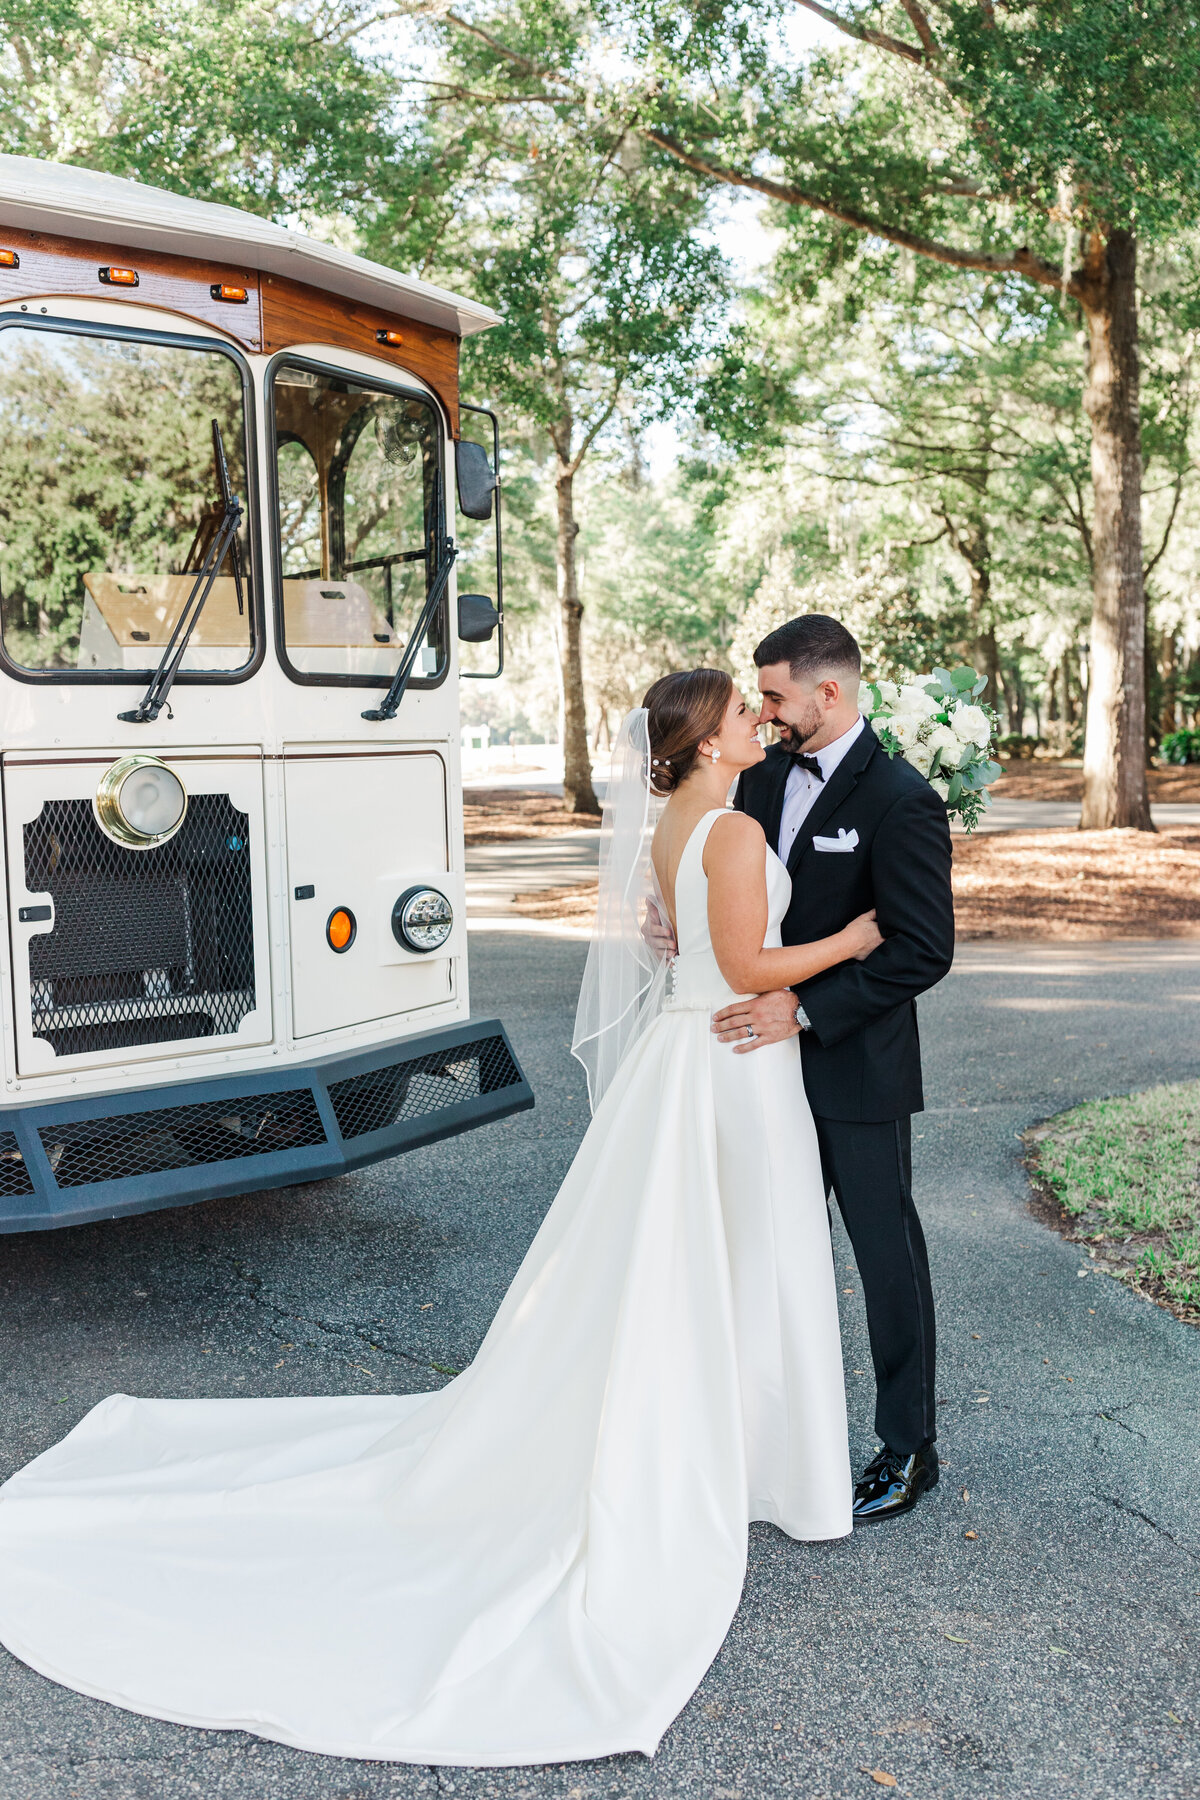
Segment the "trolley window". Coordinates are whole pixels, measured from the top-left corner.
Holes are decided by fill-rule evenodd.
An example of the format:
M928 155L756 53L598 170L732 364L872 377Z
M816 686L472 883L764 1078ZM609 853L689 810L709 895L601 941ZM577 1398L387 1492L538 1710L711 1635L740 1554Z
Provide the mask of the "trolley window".
M128 334L112 335L55 324L52 328L14 323L0 329L0 621L5 659L17 670L59 679L146 680L161 656L222 520L214 456L214 421L219 426L234 490L246 500L246 403L241 365L222 349ZM249 586L240 609L228 556L191 637L180 671L185 678L236 678L253 655L253 607ZM251 570L248 529L242 524L243 568Z
M445 529L438 414L428 400L330 370L285 361L275 367L272 380L276 475L276 523L282 602L281 642L286 668L299 680L370 686L389 685L425 604ZM433 684L443 677L449 660L445 605L418 646L412 685Z

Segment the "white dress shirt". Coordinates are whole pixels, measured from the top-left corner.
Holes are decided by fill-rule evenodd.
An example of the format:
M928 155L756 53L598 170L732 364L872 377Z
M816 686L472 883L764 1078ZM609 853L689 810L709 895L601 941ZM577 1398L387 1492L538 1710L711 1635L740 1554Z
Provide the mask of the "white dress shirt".
M817 759L824 779L820 780L796 763L788 773L778 841L778 856L785 864L796 837L821 791L863 730L866 722L861 714L854 724L840 736L819 750L804 752Z

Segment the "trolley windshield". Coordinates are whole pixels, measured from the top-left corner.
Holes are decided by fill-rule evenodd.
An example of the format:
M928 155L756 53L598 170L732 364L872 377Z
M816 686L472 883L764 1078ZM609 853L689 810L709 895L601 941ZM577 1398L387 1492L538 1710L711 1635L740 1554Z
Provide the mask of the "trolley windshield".
M7 324L0 331L0 620L5 658L19 669L65 679L118 673L145 680L156 665L210 547L221 510L214 459L213 421L220 425L234 490L246 497L245 407L241 366L220 349L60 327ZM218 677L244 668L252 656L252 605L239 606L228 560L214 584L180 669Z
M302 680L388 684L421 614L437 562L440 530L438 426L435 410L425 399L310 366L284 362L273 376L278 547L282 582L283 637L287 667ZM417 649L413 686L444 674L447 650L444 606Z

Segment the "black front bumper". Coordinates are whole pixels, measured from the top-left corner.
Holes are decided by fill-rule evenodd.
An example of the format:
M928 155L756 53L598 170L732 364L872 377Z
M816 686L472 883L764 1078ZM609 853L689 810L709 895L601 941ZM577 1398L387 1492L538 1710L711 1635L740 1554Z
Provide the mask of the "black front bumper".
M533 1106L533 1095L498 1019L415 1036L365 1052L280 1068L0 1111L0 1233L48 1229L327 1178Z

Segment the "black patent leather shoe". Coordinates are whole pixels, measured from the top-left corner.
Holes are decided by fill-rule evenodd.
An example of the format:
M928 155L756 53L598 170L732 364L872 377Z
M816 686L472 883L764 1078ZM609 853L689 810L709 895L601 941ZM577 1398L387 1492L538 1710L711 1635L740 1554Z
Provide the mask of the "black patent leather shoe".
M925 1492L938 1483L939 1466L936 1448L930 1445L908 1454L894 1451L885 1446L864 1471L854 1489L853 1518L855 1525L885 1521L910 1511Z

